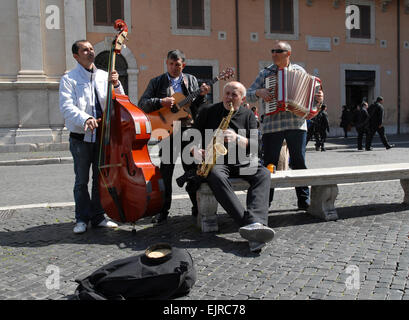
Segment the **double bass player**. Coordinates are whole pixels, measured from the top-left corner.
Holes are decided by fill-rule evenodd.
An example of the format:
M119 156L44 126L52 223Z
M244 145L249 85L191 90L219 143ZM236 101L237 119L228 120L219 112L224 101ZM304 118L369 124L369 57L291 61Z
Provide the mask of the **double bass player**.
M75 216L76 222L73 232L77 234L85 233L90 222L93 227L103 227L114 228L118 226L116 223L105 218L103 209L101 205L98 187L98 180L99 174L98 163L99 140L97 136L98 128L105 104L107 93L108 80L113 82L115 92L119 94L125 94L120 82L118 73L114 70L108 78L107 72L97 69L94 64L95 54L92 44L86 40L78 40L72 46L72 53L74 58L78 63L76 67L61 78L59 89L59 102L60 110L65 120L66 127L70 132L69 142L74 164L75 180L74 186ZM88 191L89 175L92 166L92 190L90 195Z

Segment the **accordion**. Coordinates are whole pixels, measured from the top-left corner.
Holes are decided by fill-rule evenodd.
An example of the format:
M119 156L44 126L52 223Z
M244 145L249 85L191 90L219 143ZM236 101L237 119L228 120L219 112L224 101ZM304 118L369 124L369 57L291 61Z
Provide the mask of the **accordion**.
M319 106L320 104L315 101L314 97L321 87L321 80L318 78L307 73L297 70L288 70L288 68L280 68L277 73L265 79L265 88L269 90L273 95L273 99L269 102L265 102L265 115L269 115L284 111L289 111L300 117L307 119L313 118L319 111Z

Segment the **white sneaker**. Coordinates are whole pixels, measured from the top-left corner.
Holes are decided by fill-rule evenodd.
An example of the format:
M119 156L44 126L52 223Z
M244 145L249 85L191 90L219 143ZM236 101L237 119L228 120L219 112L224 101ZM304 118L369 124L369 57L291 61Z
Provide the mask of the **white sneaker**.
M273 229L263 225L264 224L258 223L253 223L248 225L244 226L239 229L239 234L245 239L251 241L261 242L266 243L270 241L274 238L275 233Z
M79 222L77 223L76 224L74 228L73 231L75 234L80 234L86 232L87 228L87 224L86 224L83 222Z
M97 226L98 227L117 228L118 226L119 225L114 222L106 219L105 219L104 220L100 222Z

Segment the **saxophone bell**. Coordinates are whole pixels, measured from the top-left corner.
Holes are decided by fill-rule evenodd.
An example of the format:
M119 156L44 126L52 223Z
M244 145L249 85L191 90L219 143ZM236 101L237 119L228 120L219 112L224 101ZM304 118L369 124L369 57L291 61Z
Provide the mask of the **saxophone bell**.
M223 156L227 154L227 150L225 146L223 144L219 143L215 143L214 145L214 149L217 155L223 155Z
M213 136L212 142L207 146L205 153L205 160L198 167L197 171L197 175L206 178L214 166L216 162L217 157L220 155L226 155L228 151L227 150L223 143L215 141L216 139L223 136L223 131L227 129L233 115L234 111L233 103L229 102L230 111L228 115L223 118Z

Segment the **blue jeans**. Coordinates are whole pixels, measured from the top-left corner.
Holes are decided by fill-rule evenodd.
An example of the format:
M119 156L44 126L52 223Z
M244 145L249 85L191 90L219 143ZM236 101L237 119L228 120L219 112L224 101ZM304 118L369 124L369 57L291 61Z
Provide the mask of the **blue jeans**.
M307 132L303 130L287 130L279 132L269 133L263 135L264 161L264 165L266 166L271 163L277 166L283 141L284 139L286 140L290 158L290 166L292 170L302 169L306 169L305 159L306 145ZM309 195L309 186L303 187L295 187L298 201L298 205L310 204ZM274 189L270 189L270 204L273 199L274 193Z
M75 205L75 214L76 222L83 222L87 224L90 220L93 226L97 226L104 218L104 211L101 205L98 186L98 179L99 175L98 168L99 143L89 143L70 137L70 150L73 157L75 177L74 189L73 189ZM91 166L92 168L92 180L91 197L88 190L89 176Z

